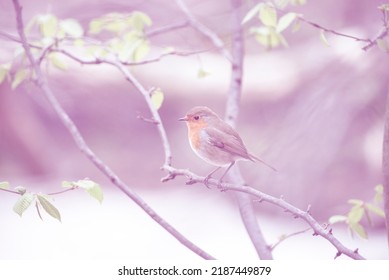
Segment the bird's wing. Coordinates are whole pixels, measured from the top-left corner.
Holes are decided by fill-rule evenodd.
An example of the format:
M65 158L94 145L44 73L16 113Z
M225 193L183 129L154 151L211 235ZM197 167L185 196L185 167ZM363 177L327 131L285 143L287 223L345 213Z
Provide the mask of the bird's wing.
M254 161L254 159L250 157L244 145L242 140L236 132L231 133L227 133L215 128L210 127L206 127L205 130L208 136L209 143L218 148L233 155L241 157L250 160Z
M262 163L270 168L275 171L278 170L263 160L249 153L245 147L242 140L235 130L232 129L228 131L229 133L224 132L216 128L206 127L205 130L209 137L208 140L211 144L220 149L233 155L237 156L253 161L257 161Z

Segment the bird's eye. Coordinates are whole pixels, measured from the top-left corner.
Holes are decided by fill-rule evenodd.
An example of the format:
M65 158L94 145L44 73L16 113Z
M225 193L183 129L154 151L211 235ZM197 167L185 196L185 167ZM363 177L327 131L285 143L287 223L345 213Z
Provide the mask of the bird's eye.
M199 120L199 116L194 116L195 121L196 120Z

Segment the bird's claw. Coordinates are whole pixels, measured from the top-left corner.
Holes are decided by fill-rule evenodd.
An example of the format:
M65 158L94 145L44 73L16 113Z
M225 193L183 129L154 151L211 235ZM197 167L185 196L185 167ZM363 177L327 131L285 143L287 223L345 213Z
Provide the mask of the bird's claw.
M208 176L205 177L203 183L204 181L204 185L208 188L210 189L209 183L209 179L213 178L212 177L208 175Z

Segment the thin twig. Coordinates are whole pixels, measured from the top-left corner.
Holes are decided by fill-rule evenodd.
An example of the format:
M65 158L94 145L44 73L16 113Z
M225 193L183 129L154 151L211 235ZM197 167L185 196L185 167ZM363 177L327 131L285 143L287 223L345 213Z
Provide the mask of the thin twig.
M159 28L154 29L145 32L145 36L148 38L155 36L156 36L179 29L189 26L189 22L187 20L182 22L169 25L163 26Z
M281 208L290 213L295 217L304 220L313 230L315 235L319 235L330 242L337 250L341 254L348 256L353 259L365 259L359 254L358 250L351 250L346 247L333 235L331 230L324 228L307 212L296 207L287 202L282 198L277 198L245 185L243 186L226 183L221 183L217 180L212 178L208 180L208 185L226 191L228 190L241 192L249 194L256 198L256 201L267 202ZM205 177L199 176L185 169L179 169L169 166L164 166L163 169L169 173L170 177L174 178L177 176L184 176L189 179L187 184L204 183ZM165 178L166 181L169 178Z
M366 42L370 43L373 42L369 39L360 38L355 36L339 32L336 31L322 26L318 24L308 20L301 16L299 16L298 19L316 28L335 35L348 38L360 42Z
M17 28L22 44L32 68L36 75L36 82L62 122L73 138L77 146L80 150L96 167L112 181L112 183L124 193L140 207L153 219L179 241L185 246L203 258L208 259L214 259L213 257L201 249L190 241L160 216L136 193L127 185L100 159L93 152L86 143L75 124L62 107L56 98L48 84L40 68L32 55L27 39L25 35L22 17L22 8L18 0L12 0L15 8L16 16Z
M197 20L194 16L190 11L185 3L181 0L176 0L176 2L178 6L185 15L189 22L192 27L194 28L210 40L219 50L224 57L231 63L232 59L231 55L227 49L226 48L223 42L216 34L203 24Z
M277 242L270 246L270 248L272 251L279 245L284 241L290 238L291 237L305 233L310 230L312 229L310 228L309 228L296 232L285 235L284 235L280 238L279 239Z

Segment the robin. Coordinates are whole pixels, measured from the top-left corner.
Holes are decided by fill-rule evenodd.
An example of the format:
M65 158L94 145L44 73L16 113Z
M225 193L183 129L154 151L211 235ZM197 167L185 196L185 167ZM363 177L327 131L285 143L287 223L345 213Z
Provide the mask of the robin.
M192 149L197 155L205 161L218 167L206 176L204 182L207 186L209 180L213 174L221 168L228 166L226 170L219 180L220 183L224 177L237 160L243 160L255 162L260 162L264 164L275 171L276 169L259 158L249 153L238 133L228 124L224 121L214 112L210 108L203 106L197 106L188 111L185 117L179 119L179 121L185 121L188 128L188 132L189 142Z

